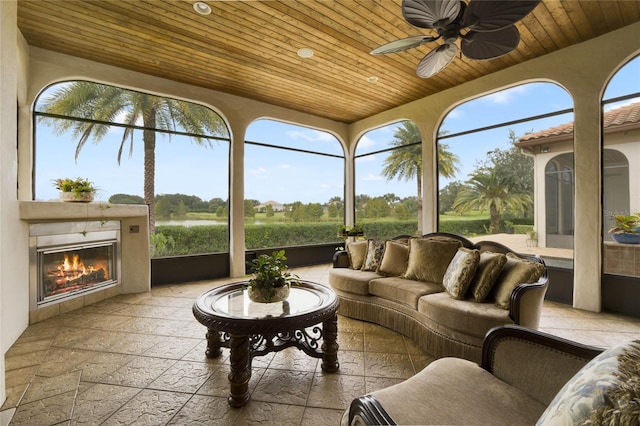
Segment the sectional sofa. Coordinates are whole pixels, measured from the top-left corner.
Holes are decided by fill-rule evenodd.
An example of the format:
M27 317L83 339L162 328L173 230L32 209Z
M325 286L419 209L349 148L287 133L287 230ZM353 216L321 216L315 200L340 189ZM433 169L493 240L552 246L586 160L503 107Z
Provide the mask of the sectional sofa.
M548 285L546 267L540 257L517 254L504 245L489 241L474 243L463 237L447 233L431 233L418 238L403 236L384 241L372 239L350 242L344 251L336 252L328 281L340 298L339 314L349 317L379 324L403 334L437 358L450 356L463 358L480 363L483 341L487 332L497 326L513 324L534 329L538 327L542 305Z

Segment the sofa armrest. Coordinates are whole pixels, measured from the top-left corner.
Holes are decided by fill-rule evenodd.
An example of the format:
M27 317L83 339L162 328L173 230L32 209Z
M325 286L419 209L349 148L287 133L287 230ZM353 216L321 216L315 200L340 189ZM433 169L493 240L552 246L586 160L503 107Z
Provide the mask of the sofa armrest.
M394 421L375 397L371 395L365 395L353 400L348 411L348 426L373 425L397 425Z
M515 325L493 328L487 334L484 340L482 351L482 367L503 381L523 391L543 404L548 405L564 384L592 359L603 351L599 348L584 345L538 331Z
M349 260L348 253L345 251L341 250L334 252L333 259L333 268L348 268L349 266Z
M510 316L515 324L534 329L538 328L545 295L549 284L545 262L540 256L517 254L520 257L529 261L542 264L545 268L543 276L535 283L524 283L519 285L512 291L510 299Z

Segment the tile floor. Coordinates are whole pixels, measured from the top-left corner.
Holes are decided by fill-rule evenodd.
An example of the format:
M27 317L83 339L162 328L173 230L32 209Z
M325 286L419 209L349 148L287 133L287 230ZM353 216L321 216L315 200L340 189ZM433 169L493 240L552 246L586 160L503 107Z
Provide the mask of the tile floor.
M231 409L226 402L228 391L228 350L218 359L210 360L205 357L205 328L192 318L191 307L196 297L214 285L232 281L228 279L155 288L149 294L123 295L30 326L9 350L5 357L7 398L0 412L1 425L179 425L212 424L337 425L344 409L354 397L401 381L425 367L433 359L409 340L382 327L345 318L339 317L340 372L336 374L323 373L317 361L292 348L254 359L250 386L252 393L251 401L241 409ZM640 333L640 320L576 310L556 303L546 302L542 313L541 330L584 343L606 347L621 341L637 338ZM301 278L327 284L329 264L294 270Z

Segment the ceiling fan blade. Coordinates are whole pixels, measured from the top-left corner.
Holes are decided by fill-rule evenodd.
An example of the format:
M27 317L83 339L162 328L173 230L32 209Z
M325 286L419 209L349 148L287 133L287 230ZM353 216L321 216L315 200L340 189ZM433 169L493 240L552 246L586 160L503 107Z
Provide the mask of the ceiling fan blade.
M464 26L479 32L486 32L499 30L506 27L514 24L530 13L542 0L471 0L465 9L463 17Z
M460 0L403 0L402 5L402 12L406 21L415 26L421 28L434 28L437 22L443 21L442 24L445 25L456 19L461 9Z
M429 78L436 74L446 67L453 59L456 55L458 51L458 47L454 44L444 44L432 51L423 58L418 65L416 71L417 75L422 78Z
M497 31L489 32L479 32L471 31L464 36L461 43L461 51L468 58L476 60L484 60L497 58L511 51L516 48L520 40L520 34L516 27L512 25Z
M393 53L403 51L419 46L423 44L431 42L439 38L440 37L426 36L415 36L407 38L394 41L381 46L371 51L370 54L374 55L385 54Z

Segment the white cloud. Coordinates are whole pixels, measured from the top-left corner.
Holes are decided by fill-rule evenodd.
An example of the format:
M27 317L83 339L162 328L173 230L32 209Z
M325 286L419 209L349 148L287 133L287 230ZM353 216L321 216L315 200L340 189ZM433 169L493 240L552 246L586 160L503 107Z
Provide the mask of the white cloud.
M526 93L528 89L525 84L508 89L488 95L482 98L484 100L494 104L508 104L518 95Z
M377 142L372 139L368 138L365 134L364 136L362 136L358 142L357 147L357 149L369 148L373 147L377 145Z
M294 130L286 132L287 135L293 139L301 139L310 142L335 142L336 138L332 135L326 132L310 129L308 130Z
M278 168L285 169L291 169L291 166L288 164L282 164L278 166L280 167Z
M446 119L452 118L450 119L456 119L461 118L465 116L465 112L460 108L459 107L450 111L446 117Z
M248 170L247 173L251 175L258 176L263 176L267 173L267 169L263 167L259 167L257 168L252 170Z

